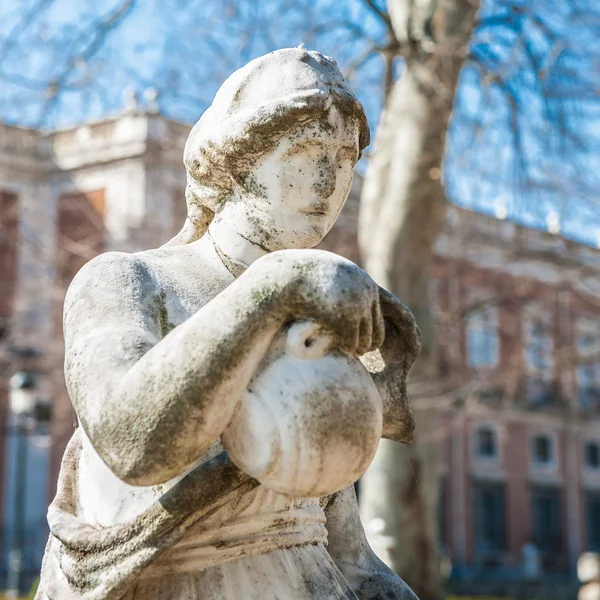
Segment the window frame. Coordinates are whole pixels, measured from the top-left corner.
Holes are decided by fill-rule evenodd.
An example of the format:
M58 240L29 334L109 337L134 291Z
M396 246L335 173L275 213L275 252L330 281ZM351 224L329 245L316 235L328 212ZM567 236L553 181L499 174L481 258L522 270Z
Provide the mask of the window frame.
M600 552L600 489L584 489L584 501L585 537L584 541L585 545L585 550L588 552ZM598 520L596 529L597 539L593 540L591 539L594 532L592 531L590 515L590 507L591 501L597 502Z
M549 307L540 302L530 302L524 306L522 317L523 327L523 355L525 371L527 401L533 404L549 404L552 400L552 388L556 375L556 365L555 354L556 350L554 311ZM534 335L535 325L541 323L545 331L545 336ZM534 364L542 355L537 351L543 348L543 357L538 364Z
M547 484L532 484L529 491L530 497L531 539L533 543L537 546L543 555L550 555L555 556L560 555L566 550L566 532L564 520L564 509L565 511L563 488L557 485ZM556 500L555 507L556 513L554 521L556 525L556 532L554 536L550 536L546 539L541 538L536 530L536 512L533 505L538 501L544 499L544 495L548 499Z
M574 377L577 389L577 403L580 408L585 410L592 407L592 405L600 401L600 318L595 319L588 315L578 315L575 320L573 329L574 343L574 349L576 357L576 363L574 366ZM581 346L582 332L588 333L593 330L592 340L595 341L594 347L588 350L584 350ZM588 362L589 357L598 357L597 360ZM582 380L589 380L591 384L586 385L582 383ZM582 375L587 371L591 371L591 378L587 375Z
M554 432L543 430L534 430L529 433L528 440L528 451L531 470L536 473L556 473L558 466L558 446L556 433ZM536 459L534 452L534 442L536 438L544 437L549 441L550 455L550 459L546 462L541 462Z
M584 439L582 443L582 462L584 470L591 473L600 473L600 440L595 439L591 438L592 439ZM597 464L593 465L589 464L587 460L587 449L592 445L596 447L596 450L598 454L597 459Z
M483 304L482 306L468 312L465 318L465 329L466 363L469 369L476 371L488 371L498 367L500 363L501 346L500 341L498 307L494 304ZM483 293L472 291L469 295L469 302L484 301ZM472 342L476 335L480 336L476 344Z
M474 425L472 429L471 441L472 447L472 456L474 461L479 463L494 464L500 464L502 451L501 444L501 434L500 427L497 423L487 422L479 422ZM495 449L495 453L492 455L481 454L480 450L479 435L484 430L488 430L494 435Z
M507 486L505 482L480 479L475 479L472 483L472 519L474 536L473 541L474 550L477 556L485 561L488 558L503 555L508 550L508 527L509 523L507 497ZM495 514L488 524L481 523L483 506L479 502L485 492L491 492L501 498L501 510L499 520ZM488 544L489 540L484 540L482 535L488 527L494 531L492 537L497 537L497 543Z

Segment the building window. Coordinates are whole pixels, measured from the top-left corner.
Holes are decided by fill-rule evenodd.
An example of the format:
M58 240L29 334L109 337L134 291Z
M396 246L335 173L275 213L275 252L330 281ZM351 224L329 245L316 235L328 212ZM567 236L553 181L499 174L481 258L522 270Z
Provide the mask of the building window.
M533 487L531 493L531 503L532 537L533 542L542 552L553 554L560 552L562 545L561 511L560 502L560 490L556 488L546 487Z
M586 442L584 445L584 464L586 468L595 470L600 469L600 444L597 442Z
M105 235L104 224L105 198L104 189L85 193L81 192L65 193L59 197L57 211L58 231L56 264L57 268L58 283L61 288L66 290L72 279L85 263L104 251Z
M532 437L531 440L531 452L532 462L537 466L551 466L554 462L554 456L553 439L547 435L540 434Z
M446 478L442 477L440 480L439 489L438 516L438 538L441 546L448 544L446 511L447 507L447 493L448 483Z
M495 306L485 306L470 312L466 320L467 346L467 357L469 367L475 370L496 367L499 361L499 349L498 326L497 310Z
M505 489L503 484L498 483L476 482L474 489L474 511L475 521L474 526L476 552L485 556L503 551L506 547L505 506Z
M553 364L554 340L553 342L551 313L538 305L529 304L525 310L525 365L527 380L527 396L531 402L544 404L552 401Z
M575 326L576 348L576 377L578 392L578 401L580 408L585 409L597 406L600 400L600 321L588 318L578 318Z
M0 325L4 331L2 337L8 338L8 323L12 315L13 303L17 282L17 269L19 245L19 213L20 209L18 195L0 190L0 290Z
M494 459L498 458L498 445L497 434L494 428L490 426L482 426L476 431L475 438L475 454L477 458L486 459Z
M586 495L586 532L587 536L586 543L586 550L590 552L600 552L600 492L588 492Z

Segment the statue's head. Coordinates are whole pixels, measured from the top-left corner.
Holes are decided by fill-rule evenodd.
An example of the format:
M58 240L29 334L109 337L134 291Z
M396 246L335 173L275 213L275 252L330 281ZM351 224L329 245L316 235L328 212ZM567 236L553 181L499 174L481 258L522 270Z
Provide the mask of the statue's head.
M335 62L317 52L296 48L276 51L254 60L230 76L219 90L211 106L194 127L187 141L184 156L187 175L186 199L188 206L188 218L183 230L171 243L187 243L201 237L214 217L228 218L225 206L246 212L261 233L263 243L269 250L315 246L332 227L349 193L356 162L369 142L369 131L364 109L348 87ZM233 228L237 219L229 217Z

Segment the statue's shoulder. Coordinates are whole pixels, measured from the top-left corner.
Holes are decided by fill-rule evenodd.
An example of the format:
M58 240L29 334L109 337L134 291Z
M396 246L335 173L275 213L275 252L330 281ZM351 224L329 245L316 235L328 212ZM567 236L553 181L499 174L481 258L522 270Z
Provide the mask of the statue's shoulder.
M100 255L91 260L77 273L67 292L64 305L65 325L67 314L71 314L71 320L76 319L84 312L88 315L120 315L125 319L155 312L158 298L162 303L174 297L180 299L174 304L181 304L180 300L185 299L187 304L197 309L215 296L227 283L221 283L213 259L204 252L184 246L155 248L137 253L109 252Z
M135 284L149 283L153 280L152 263L152 256L146 253L107 252L99 255L85 264L72 281L70 288L76 288L81 285L97 287L107 285L111 287L121 285L125 287Z
M65 301L65 314L85 298L93 299L93 303L97 306L107 303L115 306L134 296L140 297L153 294L158 287L151 267L152 262L144 253L134 254L122 252L107 252L96 257L84 265L74 278L68 289Z

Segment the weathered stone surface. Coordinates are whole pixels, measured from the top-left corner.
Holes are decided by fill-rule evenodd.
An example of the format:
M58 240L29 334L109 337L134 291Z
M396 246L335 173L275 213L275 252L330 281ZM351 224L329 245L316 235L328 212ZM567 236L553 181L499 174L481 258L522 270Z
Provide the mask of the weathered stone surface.
M65 300L66 381L80 425L65 454L58 493L49 511L50 535L37 599L146 600L248 598L415 598L411 591L370 550L360 523L352 483L367 468L381 436L407 441L414 425L406 396L406 376L419 351L419 334L409 310L353 263L336 255L313 248L334 224L350 189L355 164L369 138L364 112L330 58L302 49L286 49L256 59L230 77L190 135L186 148L188 218L180 234L164 247L135 254L107 253L88 263L75 278Z
M286 328L277 336L256 376L251 380L236 414L221 436L224 447L235 464L272 490L293 496L307 497L324 496L349 486L362 475L372 460L381 436L383 411L381 398L370 374L357 358L336 350L333 338L322 332L319 325L312 321L300 321Z

